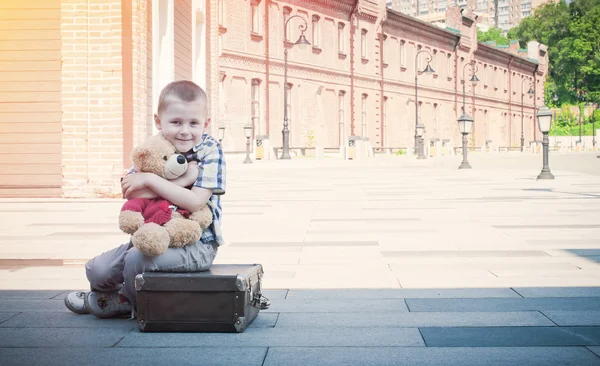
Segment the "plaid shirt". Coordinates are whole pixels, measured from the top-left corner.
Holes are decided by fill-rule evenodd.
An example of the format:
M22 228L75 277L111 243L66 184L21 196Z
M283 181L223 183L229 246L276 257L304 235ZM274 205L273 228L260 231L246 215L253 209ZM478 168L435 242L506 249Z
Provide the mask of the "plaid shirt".
M199 174L194 186L213 190L210 198L207 204L210 208L213 214L213 223L202 232L201 240L204 244L215 240L219 246L224 243L221 227L222 208L221 205L221 195L225 194L226 184L226 165L222 148L215 138L207 134L203 134L201 142L193 148L193 158L198 161L199 170Z
M187 156L188 159L192 158L198 161L199 174L193 186L209 189L213 189L212 194L207 204L211 210L213 215L213 221L211 225L202 232L201 241L206 244L215 241L220 247L224 242L221 227L222 208L220 196L225 194L226 180L226 165L222 148L215 138L205 133L202 137L202 141L192 149L193 154ZM135 167L132 167L128 173L129 174L135 173Z

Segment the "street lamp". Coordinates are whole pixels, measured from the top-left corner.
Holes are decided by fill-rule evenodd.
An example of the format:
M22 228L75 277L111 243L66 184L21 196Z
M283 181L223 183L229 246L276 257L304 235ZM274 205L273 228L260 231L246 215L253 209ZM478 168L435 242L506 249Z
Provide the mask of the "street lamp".
M554 120L556 124L558 122L557 117L556 109L558 100L559 98L555 91L552 98L554 102ZM555 132L555 145L556 143L556 130Z
M422 138L422 135L418 137L418 126L419 122L418 113L418 75L419 73L417 69L417 63L419 54L425 52L430 56L426 60L427 64L425 70L424 68L423 73L431 74L435 72L432 68L430 64L432 57L430 53L425 50L420 50L415 56L415 116L415 147L418 146L419 142ZM425 158L419 150L419 159ZM423 144L422 140L420 144ZM423 158L420 157L423 156Z
M247 140L246 143L246 158L243 163L244 164L249 164L253 163L251 159L250 158L250 139L252 135L253 126L251 124L247 124L242 128L244 129L244 133Z
M471 131L473 123L473 119L467 114L465 113L459 117L458 122L459 126L459 130L462 135L462 148L463 160L461 164L458 169L472 169L467 159L467 136Z
M222 126L218 128L218 138L219 144L221 144L223 139L224 139L225 129L225 128L226 127Z
M592 143L593 147L597 146L596 145L596 141L595 136L596 138L595 120L595 112L597 108L598 103L597 102L593 104L592 119L592 134L593 132Z
M544 105L545 106L540 107L537 114L538 124L540 130L543 134L543 167L540 174L538 175L537 179L553 179L555 178L550 171L548 160L549 158L549 141L548 134L550 130L552 121L552 113L548 107Z
M522 81L521 89L522 93L521 108L521 152L525 151L524 150L524 97L523 86L524 82L528 80L524 78ZM535 93L532 87L533 85L530 81L530 87L527 93L527 94L531 96Z
M418 154L417 159L426 159L426 157L424 154L424 145L422 136L423 136L425 131L425 127L422 123L418 123L416 127L416 138L417 136L419 142L418 145Z
M465 85L465 72L466 66L472 65L471 69L473 73L472 77L470 80L474 88L476 86L479 81L478 77L477 77L476 73L478 69L476 64L474 63L476 62L470 62L472 63L468 63L463 66L463 77L461 82L463 86L463 114L466 114L465 103L466 96Z
M289 132L288 117L288 91L287 74L288 52L288 48L286 47L287 37L287 25L290 20L294 18L300 18L305 23L298 26L301 33L298 39L294 44L299 46L310 45L310 42L306 38L304 34L307 28L307 20L297 14L287 19L284 23L284 94L284 118L282 134L283 143L281 159L291 159L289 152Z

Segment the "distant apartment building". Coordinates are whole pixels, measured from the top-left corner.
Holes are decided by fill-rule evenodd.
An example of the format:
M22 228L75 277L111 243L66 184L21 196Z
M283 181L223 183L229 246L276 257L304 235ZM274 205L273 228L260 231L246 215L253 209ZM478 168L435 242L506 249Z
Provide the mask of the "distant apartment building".
M457 5L462 8L469 10L479 15L478 26L485 30L490 27L496 27L501 29L506 32L511 28L519 24L522 19L533 14L533 10L539 6L549 1L547 0L389 0L387 3L389 8L417 18L424 21L444 27L446 19L445 13L448 5Z

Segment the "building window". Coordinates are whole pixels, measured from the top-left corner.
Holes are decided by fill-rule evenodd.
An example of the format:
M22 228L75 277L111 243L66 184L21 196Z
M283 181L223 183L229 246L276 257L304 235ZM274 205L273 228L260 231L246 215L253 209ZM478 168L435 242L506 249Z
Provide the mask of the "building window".
M338 53L343 54L345 53L345 48L344 29L344 23L338 23L338 38L337 36L338 42Z
M362 125L361 134L362 138L367 137L367 94L362 94L361 107L361 127Z
M452 54L448 53L447 62L447 75L449 79L452 79L454 75L454 67L452 58Z
M260 33L260 18L259 5L260 1L254 0L253 0L251 4L252 29L251 31L256 34Z
M290 23L287 22L291 15L291 13L292 9L288 7L284 7L283 10L284 24L287 24L287 26L285 30L285 37L284 41L289 41L290 33Z
M319 16L313 14L312 19L312 46L315 47L319 47L320 43L320 31L319 20L320 20Z
M423 55L416 56L421 50L423 46L419 45L415 47L415 56L416 58L417 56L417 63L416 67L418 72L420 73L423 71L422 62L422 57Z
M252 79L251 90L251 112L252 124L254 128L253 131L259 130L260 116L260 89L261 79Z
M406 67L406 58L405 41L401 40L399 45L400 53L399 57L400 59L400 66L402 67Z
M361 32L361 57L364 59L368 58L367 57L367 31L366 29L362 29Z
M344 146L345 126L345 116L344 107L345 91L339 91L338 98L338 124L339 142L339 146Z

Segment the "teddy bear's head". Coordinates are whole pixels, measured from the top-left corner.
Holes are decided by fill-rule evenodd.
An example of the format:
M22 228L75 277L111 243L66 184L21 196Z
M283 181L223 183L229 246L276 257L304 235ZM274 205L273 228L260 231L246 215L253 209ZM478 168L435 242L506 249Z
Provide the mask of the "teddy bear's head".
M187 160L183 155L176 152L175 147L160 134L157 134L146 139L144 143L133 149L132 156L132 160L135 167L141 172L153 173L166 179L174 179L184 174L187 169Z

